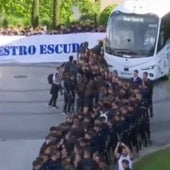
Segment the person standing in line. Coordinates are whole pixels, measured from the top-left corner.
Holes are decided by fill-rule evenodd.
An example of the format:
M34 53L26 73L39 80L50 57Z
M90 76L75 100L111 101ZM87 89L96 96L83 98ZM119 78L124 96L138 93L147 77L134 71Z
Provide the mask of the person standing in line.
M74 111L74 106L75 94L75 90L76 86L75 88L74 76L69 73L67 73L65 74L64 83L64 113L62 114L73 113Z
M131 82L133 87L135 87L139 88L142 84L142 80L138 75L139 71L138 73L138 70L134 70L133 74L133 78L131 78Z
M65 63L64 71L65 73L69 73L74 76L74 80L76 84L77 73L78 71L77 65L77 62L75 61L73 56L69 56L69 61Z
M143 75L143 81L146 82L147 82L149 91L148 100L149 100L149 104L150 106L149 107L150 117L153 117L153 104L152 100L153 96L153 83L148 77L148 72L144 72Z
M58 98L58 94L61 88L61 77L58 66L56 70L56 71L53 76L52 79L52 83L50 92L52 96L49 102L49 106L51 106L55 108L59 109L58 105L57 107L56 104Z
M133 162L133 155L131 151L128 146L121 142L118 142L114 152L114 154L118 161L118 170L124 170L124 168L122 162L124 160L128 160L129 162L129 166L132 170ZM121 146L122 151L123 152L119 153L119 149Z

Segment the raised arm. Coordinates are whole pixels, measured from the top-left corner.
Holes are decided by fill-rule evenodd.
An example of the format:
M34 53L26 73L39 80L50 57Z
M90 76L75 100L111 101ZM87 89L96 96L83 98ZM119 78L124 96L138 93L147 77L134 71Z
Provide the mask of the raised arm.
M114 151L114 154L117 159L121 158L120 157L120 153L118 151L119 145L120 147L120 142L118 142L116 147Z
M128 153L130 157L130 159L133 159L133 154L129 148L128 146L123 143L121 143L121 147L122 145L126 150Z

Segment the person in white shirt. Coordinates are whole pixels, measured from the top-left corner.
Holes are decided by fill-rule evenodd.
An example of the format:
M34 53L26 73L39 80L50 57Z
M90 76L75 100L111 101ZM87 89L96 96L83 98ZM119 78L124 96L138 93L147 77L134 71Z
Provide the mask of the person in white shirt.
M54 108L58 108L60 107L56 106L57 98L58 98L58 94L61 88L61 76L59 70L59 68L57 68L56 71L53 76L51 89L50 92L52 95L52 96L49 102L49 106L56 107Z
M115 149L114 154L118 161L118 170L124 170L122 163L123 160L128 160L129 162L129 168L132 169L134 168L132 168L133 166L133 155L131 151L128 146L127 146L123 143L122 142L118 142L118 143ZM120 146L122 149L121 153L118 152L119 148Z
M122 165L124 169L125 170L132 170L129 166L129 161L125 159L122 161Z
M142 84L142 79L137 75L139 74L138 70L134 70L133 74L133 78L131 78L131 83L133 87L135 87L139 88Z

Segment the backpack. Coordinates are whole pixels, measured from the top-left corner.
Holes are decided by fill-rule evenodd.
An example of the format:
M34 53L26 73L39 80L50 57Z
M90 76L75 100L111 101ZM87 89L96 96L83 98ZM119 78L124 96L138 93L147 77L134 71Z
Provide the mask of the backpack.
M48 78L48 83L51 84L53 83L53 74L49 74L47 80Z

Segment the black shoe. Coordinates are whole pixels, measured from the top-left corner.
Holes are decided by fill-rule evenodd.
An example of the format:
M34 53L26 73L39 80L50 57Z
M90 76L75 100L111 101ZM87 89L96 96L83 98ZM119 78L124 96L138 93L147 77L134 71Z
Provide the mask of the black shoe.
M48 104L49 107L52 107L52 104Z

